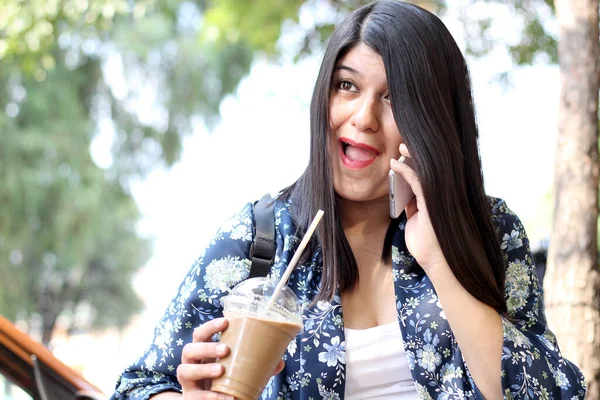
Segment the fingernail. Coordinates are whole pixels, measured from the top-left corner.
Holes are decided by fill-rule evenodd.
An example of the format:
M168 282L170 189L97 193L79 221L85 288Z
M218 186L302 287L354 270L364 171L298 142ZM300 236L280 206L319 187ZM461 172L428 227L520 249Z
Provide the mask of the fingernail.
M221 355L225 354L225 353L227 349L227 345L225 344L220 344L216 346L216 350L217 354Z
M213 373L217 373L221 372L222 368L222 365L220 364L213 364L212 366L211 364L210 371Z

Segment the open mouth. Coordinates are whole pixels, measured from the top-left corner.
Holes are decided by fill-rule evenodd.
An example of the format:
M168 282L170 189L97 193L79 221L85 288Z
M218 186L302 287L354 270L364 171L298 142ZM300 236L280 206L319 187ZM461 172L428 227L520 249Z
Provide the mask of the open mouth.
M376 149L370 146L360 143L358 143L346 138L340 138L340 152L343 163L350 168L363 168L371 164L381 153Z

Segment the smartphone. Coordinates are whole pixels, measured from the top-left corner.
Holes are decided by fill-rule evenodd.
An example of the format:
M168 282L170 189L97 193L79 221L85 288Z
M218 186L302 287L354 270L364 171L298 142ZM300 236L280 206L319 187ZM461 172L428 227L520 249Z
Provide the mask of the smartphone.
M413 198L414 194L410 186L402 176L391 169L388 176L389 186L389 194L390 216L393 218L398 218L407 205ZM409 159L403 156L401 156L398 162L406 163L407 165L411 166Z

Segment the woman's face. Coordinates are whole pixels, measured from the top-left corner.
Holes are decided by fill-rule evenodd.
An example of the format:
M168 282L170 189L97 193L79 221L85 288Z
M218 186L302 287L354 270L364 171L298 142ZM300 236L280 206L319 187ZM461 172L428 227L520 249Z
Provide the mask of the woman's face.
M390 158L399 158L399 148L402 138L393 117L383 60L380 55L365 44L361 43L350 50L335 66L330 97L330 131L332 143L331 151L334 185L336 193L342 198L353 201L369 201L388 196L388 175L390 168Z

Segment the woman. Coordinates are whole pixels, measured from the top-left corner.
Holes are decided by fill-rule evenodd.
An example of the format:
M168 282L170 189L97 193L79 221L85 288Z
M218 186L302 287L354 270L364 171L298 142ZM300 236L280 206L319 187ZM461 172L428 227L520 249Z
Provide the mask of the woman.
M541 304L541 293L523 226L502 200L485 197L477 142L477 131L466 61L440 19L413 5L395 1L374 3L356 10L337 28L328 45L315 88L311 106L311 157L305 173L279 196L275 204L277 251L271 273L279 276L292 256L298 241L318 209L325 210L324 219L289 284L305 304L303 332L292 342L261 398L268 399L353 399L584 398L585 384L581 372L560 354L553 334L548 330ZM227 398L209 391L210 379L223 373L222 366L213 360L228 353L210 338L227 327L218 301L225 285L231 287L248 276L248 256L254 228L250 204L222 228L192 268L159 325L149 349L121 377L114 398L151 399L181 398L192 399ZM416 195L398 219L389 218L387 177L390 167L406 179ZM411 158L413 168L395 161L400 155Z

